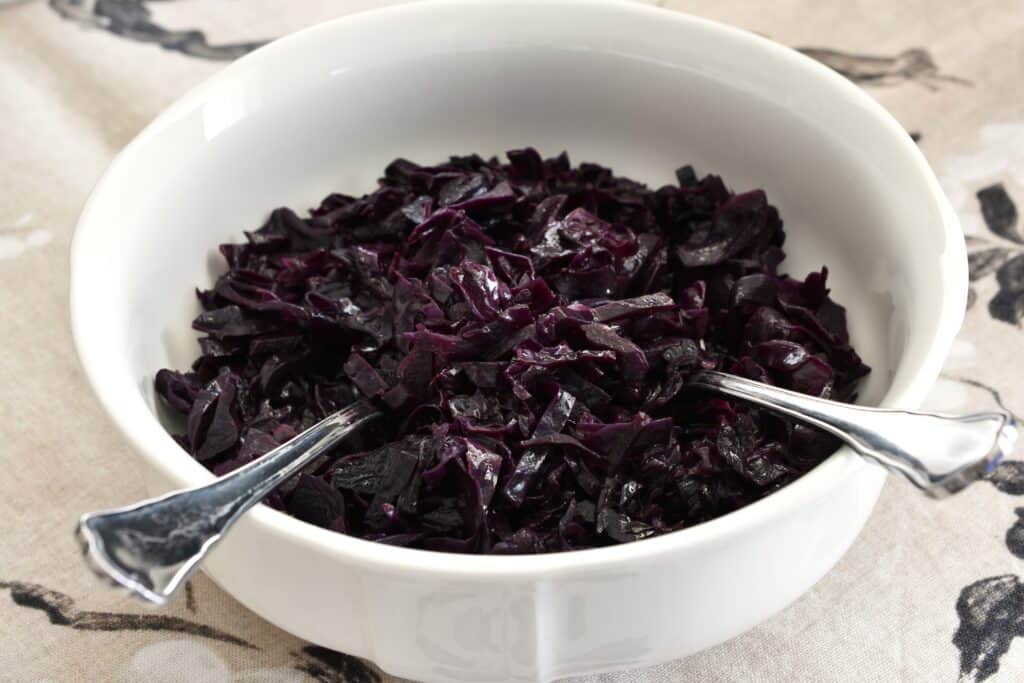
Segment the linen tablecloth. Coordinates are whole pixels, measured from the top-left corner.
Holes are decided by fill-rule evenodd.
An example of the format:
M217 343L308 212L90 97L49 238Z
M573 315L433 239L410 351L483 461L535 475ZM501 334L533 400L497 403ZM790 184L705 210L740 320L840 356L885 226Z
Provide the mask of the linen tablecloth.
M70 530L79 513L145 496L135 457L95 402L72 349L68 319L68 248L77 214L91 187L119 149L186 89L265 41L323 20L385 4L366 0L180 0L172 3L141 0L0 1L0 465L0 679L14 681L332 681L356 683L388 679L368 663L301 642L247 611L200 574L192 578L185 598L158 612L100 586L82 566ZM1015 203L1024 203L1024 5L1018 0L859 0L841 3L782 0L760 6L739 0L710 3L671 1L656 4L735 24L802 50L854 80L885 105L917 139L961 217L971 253L971 305L951 358L929 402L936 408L974 411L998 405L1024 415L1024 332L1024 243ZM950 500L935 504L891 477L868 525L844 560L795 605L741 637L689 658L656 667L600 677L606 681L1024 681L1024 465L1009 463L994 482L981 484Z

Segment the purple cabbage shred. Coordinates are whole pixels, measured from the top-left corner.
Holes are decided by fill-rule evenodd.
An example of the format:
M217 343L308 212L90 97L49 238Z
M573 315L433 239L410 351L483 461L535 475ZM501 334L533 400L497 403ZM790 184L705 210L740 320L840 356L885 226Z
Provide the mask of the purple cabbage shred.
M832 438L744 403L686 388L687 377L698 369L717 369L816 396L849 401L868 368L849 344L845 310L828 296L825 267L801 280L779 273L784 235L779 215L760 189L735 195L713 174L699 179L690 166L677 171L677 183L654 190L591 162L572 167L566 154L546 160L531 148L507 152L507 163L472 155L427 167L400 158L387 167L376 191L360 198L332 193L306 219L282 207L242 243L220 245L228 267L211 290L197 292L203 311L194 321L201 352L189 372L159 371L155 391L182 420L177 442L210 470L221 475L253 460L335 411L360 398L375 401L385 416L336 449L331 458L268 497L267 503L311 524L382 543L459 553L539 553L612 545L670 532L727 514L790 483L826 458L837 447Z

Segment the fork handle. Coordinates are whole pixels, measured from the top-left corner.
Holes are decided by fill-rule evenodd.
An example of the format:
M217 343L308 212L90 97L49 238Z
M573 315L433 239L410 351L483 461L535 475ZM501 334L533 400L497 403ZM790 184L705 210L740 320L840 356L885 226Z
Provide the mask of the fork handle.
M940 498L952 494L991 472L1003 457L1010 454L1017 436L1017 422L1011 414L1000 412L986 412L958 416L865 407L818 398L721 372L705 371L696 374L690 381L693 385L748 401L835 435L860 455L904 476L931 498Z
M77 530L86 558L96 572L155 604L165 604L238 518L270 492L336 445L362 423L378 413L369 402L360 401L334 413L258 459L207 485L175 492L125 507L86 514L81 517Z

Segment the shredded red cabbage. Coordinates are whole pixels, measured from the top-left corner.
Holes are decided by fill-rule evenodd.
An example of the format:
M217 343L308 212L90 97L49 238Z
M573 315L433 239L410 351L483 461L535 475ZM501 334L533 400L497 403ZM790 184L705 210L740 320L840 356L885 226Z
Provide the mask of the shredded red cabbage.
M195 319L201 353L189 372L159 371L156 392L185 422L178 443L212 471L222 475L258 457L325 416L362 397L378 402L386 416L266 502L307 522L351 535L396 545L466 553L536 553L618 544L691 526L735 510L784 486L823 460L837 446L829 437L749 405L684 387L695 369L718 369L813 395L849 401L867 368L849 344L845 310L828 297L825 268L802 281L778 273L784 235L779 215L760 190L733 195L716 175L698 179L691 167L678 169L677 184L654 190L593 163L572 167L566 154L544 161L533 148L508 152L508 163L469 155L429 168L400 158L387 167L376 191L360 198L332 193L305 219L282 207L243 242L219 247L229 267L211 290L197 292L204 312Z

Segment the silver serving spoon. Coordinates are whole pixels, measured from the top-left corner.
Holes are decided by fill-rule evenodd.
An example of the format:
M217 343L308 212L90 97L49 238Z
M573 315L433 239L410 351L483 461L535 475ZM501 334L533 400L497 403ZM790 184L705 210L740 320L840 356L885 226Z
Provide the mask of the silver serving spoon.
M82 515L77 529L86 557L97 573L153 603L164 605L237 519L271 491L331 449L362 423L378 414L371 404L359 401L330 416L255 461L207 485L179 491L122 508ZM863 407L816 398L728 374L708 371L694 374L688 384L748 401L834 434L858 454L903 475L926 494L937 499L956 492L989 473L1011 450L1017 436L1017 423L1009 413L993 412L956 416Z

